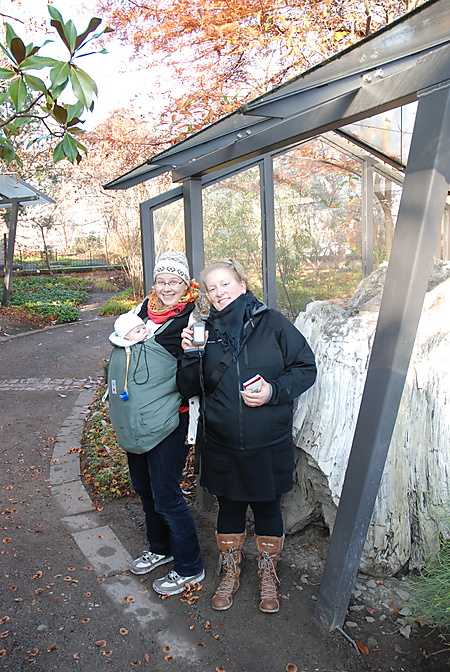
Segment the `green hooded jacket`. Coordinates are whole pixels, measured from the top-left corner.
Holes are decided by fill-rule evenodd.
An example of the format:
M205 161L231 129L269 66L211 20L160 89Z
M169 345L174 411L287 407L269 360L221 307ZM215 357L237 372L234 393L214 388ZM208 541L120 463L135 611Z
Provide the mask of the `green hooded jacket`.
M152 449L176 429L179 423L179 410L181 398L176 386L177 359L151 337L144 342L136 343L127 348L114 346L110 359L108 370L108 391L110 420L115 430L118 444L129 453L145 453ZM125 390L129 399L123 400L120 396ZM129 357L128 372L127 376L127 357Z

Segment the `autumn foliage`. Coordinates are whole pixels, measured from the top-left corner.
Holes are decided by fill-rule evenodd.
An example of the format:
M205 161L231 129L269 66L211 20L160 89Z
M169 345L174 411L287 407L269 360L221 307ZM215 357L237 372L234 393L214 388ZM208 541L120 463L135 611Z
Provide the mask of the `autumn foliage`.
M302 3L297 0L182 0L149 0L139 3L129 0L98 0L96 8L115 29L115 36L134 47L134 57L142 68L157 68L161 73L157 90L152 97L157 102L156 131L153 137L160 142L173 143L230 112L245 102L276 86L356 42L420 4L421 0L310 0ZM149 99L149 110L156 107Z

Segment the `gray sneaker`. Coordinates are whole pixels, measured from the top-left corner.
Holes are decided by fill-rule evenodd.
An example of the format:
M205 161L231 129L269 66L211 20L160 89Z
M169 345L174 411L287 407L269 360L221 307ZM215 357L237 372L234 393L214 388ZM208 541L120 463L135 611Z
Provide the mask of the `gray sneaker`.
M147 573L160 566L173 561L173 556L160 555L146 550L141 556L129 563L129 568L132 573L139 575Z
M153 583L153 588L159 595L175 595L183 592L187 584L192 584L203 580L205 576L205 573L203 569L199 574L193 576L183 577L173 570L166 575L166 576L156 580Z

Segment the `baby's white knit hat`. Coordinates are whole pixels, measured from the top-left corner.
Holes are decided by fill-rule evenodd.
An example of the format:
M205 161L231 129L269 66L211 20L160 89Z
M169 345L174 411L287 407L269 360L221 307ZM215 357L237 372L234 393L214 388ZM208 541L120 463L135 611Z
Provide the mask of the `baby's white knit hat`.
M170 273L178 276L189 285L190 283L190 275L188 262L184 253L179 251L167 251L162 253L157 262L154 268L153 276L155 280L157 274L164 273Z
M136 314L129 312L119 316L115 321L114 326L114 331L109 338L114 345L123 346L132 345L132 342L125 339L125 337L131 329L138 326L145 325L144 321Z

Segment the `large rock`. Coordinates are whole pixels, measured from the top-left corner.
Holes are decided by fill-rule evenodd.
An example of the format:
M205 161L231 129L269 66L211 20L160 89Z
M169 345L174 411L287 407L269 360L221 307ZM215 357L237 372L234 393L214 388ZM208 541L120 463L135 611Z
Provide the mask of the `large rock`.
M450 478L450 331L450 263L436 262L428 288L403 395L391 444L362 557L361 570L374 575L392 575L408 563L410 567L420 566L424 555L437 546L439 535L450 536L448 509ZM294 438L297 449L295 486L282 502L287 533L297 531L313 520L322 517L332 532L363 390L377 319L386 270L384 265L362 282L346 307L332 302L314 302L297 318L296 325L308 340L316 354L318 373L316 384L298 400L294 416Z

